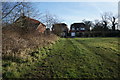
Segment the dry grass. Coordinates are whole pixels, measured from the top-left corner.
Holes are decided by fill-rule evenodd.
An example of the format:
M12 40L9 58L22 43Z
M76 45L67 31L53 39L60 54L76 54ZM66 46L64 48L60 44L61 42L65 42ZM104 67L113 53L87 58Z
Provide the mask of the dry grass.
M2 54L3 58L7 56L14 56L12 57L18 56L22 56L22 57L28 54L29 52L30 51L31 51L37 48L42 47L46 45L48 45L53 43L59 38L53 34L47 35L40 33L39 33L34 29L31 28L27 29L22 28L14 26L6 26L8 27L4 27L2 30Z

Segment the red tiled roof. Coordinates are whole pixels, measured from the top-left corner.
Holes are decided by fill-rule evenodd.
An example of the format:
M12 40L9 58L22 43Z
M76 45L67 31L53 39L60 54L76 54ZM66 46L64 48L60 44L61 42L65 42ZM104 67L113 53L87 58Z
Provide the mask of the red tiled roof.
M71 23L71 28L74 24L74 27L77 27L83 25L85 28L85 24L83 23L73 23L72 25Z
M20 21L18 20L23 19L27 21L32 21L32 22L37 24L42 23L40 21L33 19L29 17L24 16L20 16L15 22Z
M42 25L46 27L43 23L40 22Z
M30 18L28 18L29 20L34 22L35 23L40 23L40 21Z

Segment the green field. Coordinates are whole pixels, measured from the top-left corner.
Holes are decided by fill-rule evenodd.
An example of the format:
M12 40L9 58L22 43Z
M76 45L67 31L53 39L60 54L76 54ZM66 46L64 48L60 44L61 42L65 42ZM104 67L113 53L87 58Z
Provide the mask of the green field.
M6 78L10 78L14 77L18 78L22 77L22 78L26 77L33 78L39 78L43 77L48 78L118 78L119 74L120 74L119 67L120 65L118 61L119 61L120 57L120 52L118 48L119 45L120 47L120 43L118 41L119 38L60 38L55 44L51 45L41 48L38 49L29 54L29 55L28 59L22 59L8 60L11 59L11 58L3 60L3 77Z

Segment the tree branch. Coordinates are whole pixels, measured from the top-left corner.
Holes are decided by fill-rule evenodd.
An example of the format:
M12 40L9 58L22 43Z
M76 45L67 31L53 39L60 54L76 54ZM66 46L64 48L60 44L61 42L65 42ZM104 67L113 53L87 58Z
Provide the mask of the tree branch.
M4 16L1 18L3 19L9 15L13 10L14 9L19 5L22 3L22 2L16 5Z

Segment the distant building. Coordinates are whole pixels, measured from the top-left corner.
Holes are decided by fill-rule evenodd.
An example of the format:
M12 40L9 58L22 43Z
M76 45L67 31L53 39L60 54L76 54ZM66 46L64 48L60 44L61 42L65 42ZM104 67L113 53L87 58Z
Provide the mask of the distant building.
M72 37L79 37L84 36L85 32L90 31L90 27L87 26L83 23L73 23L70 28L70 31L69 31Z
M53 33L61 37L66 37L68 33L68 28L66 24L64 23L56 23L58 24L53 24L52 31Z
M15 22L15 26L16 25L20 27L25 27L31 29L37 30L39 32L44 33L45 29L46 31L46 26L44 24L37 20L33 19L29 17L24 16L20 16Z
M46 26L42 23L40 23L37 28L36 30L39 32L44 33L46 29Z

